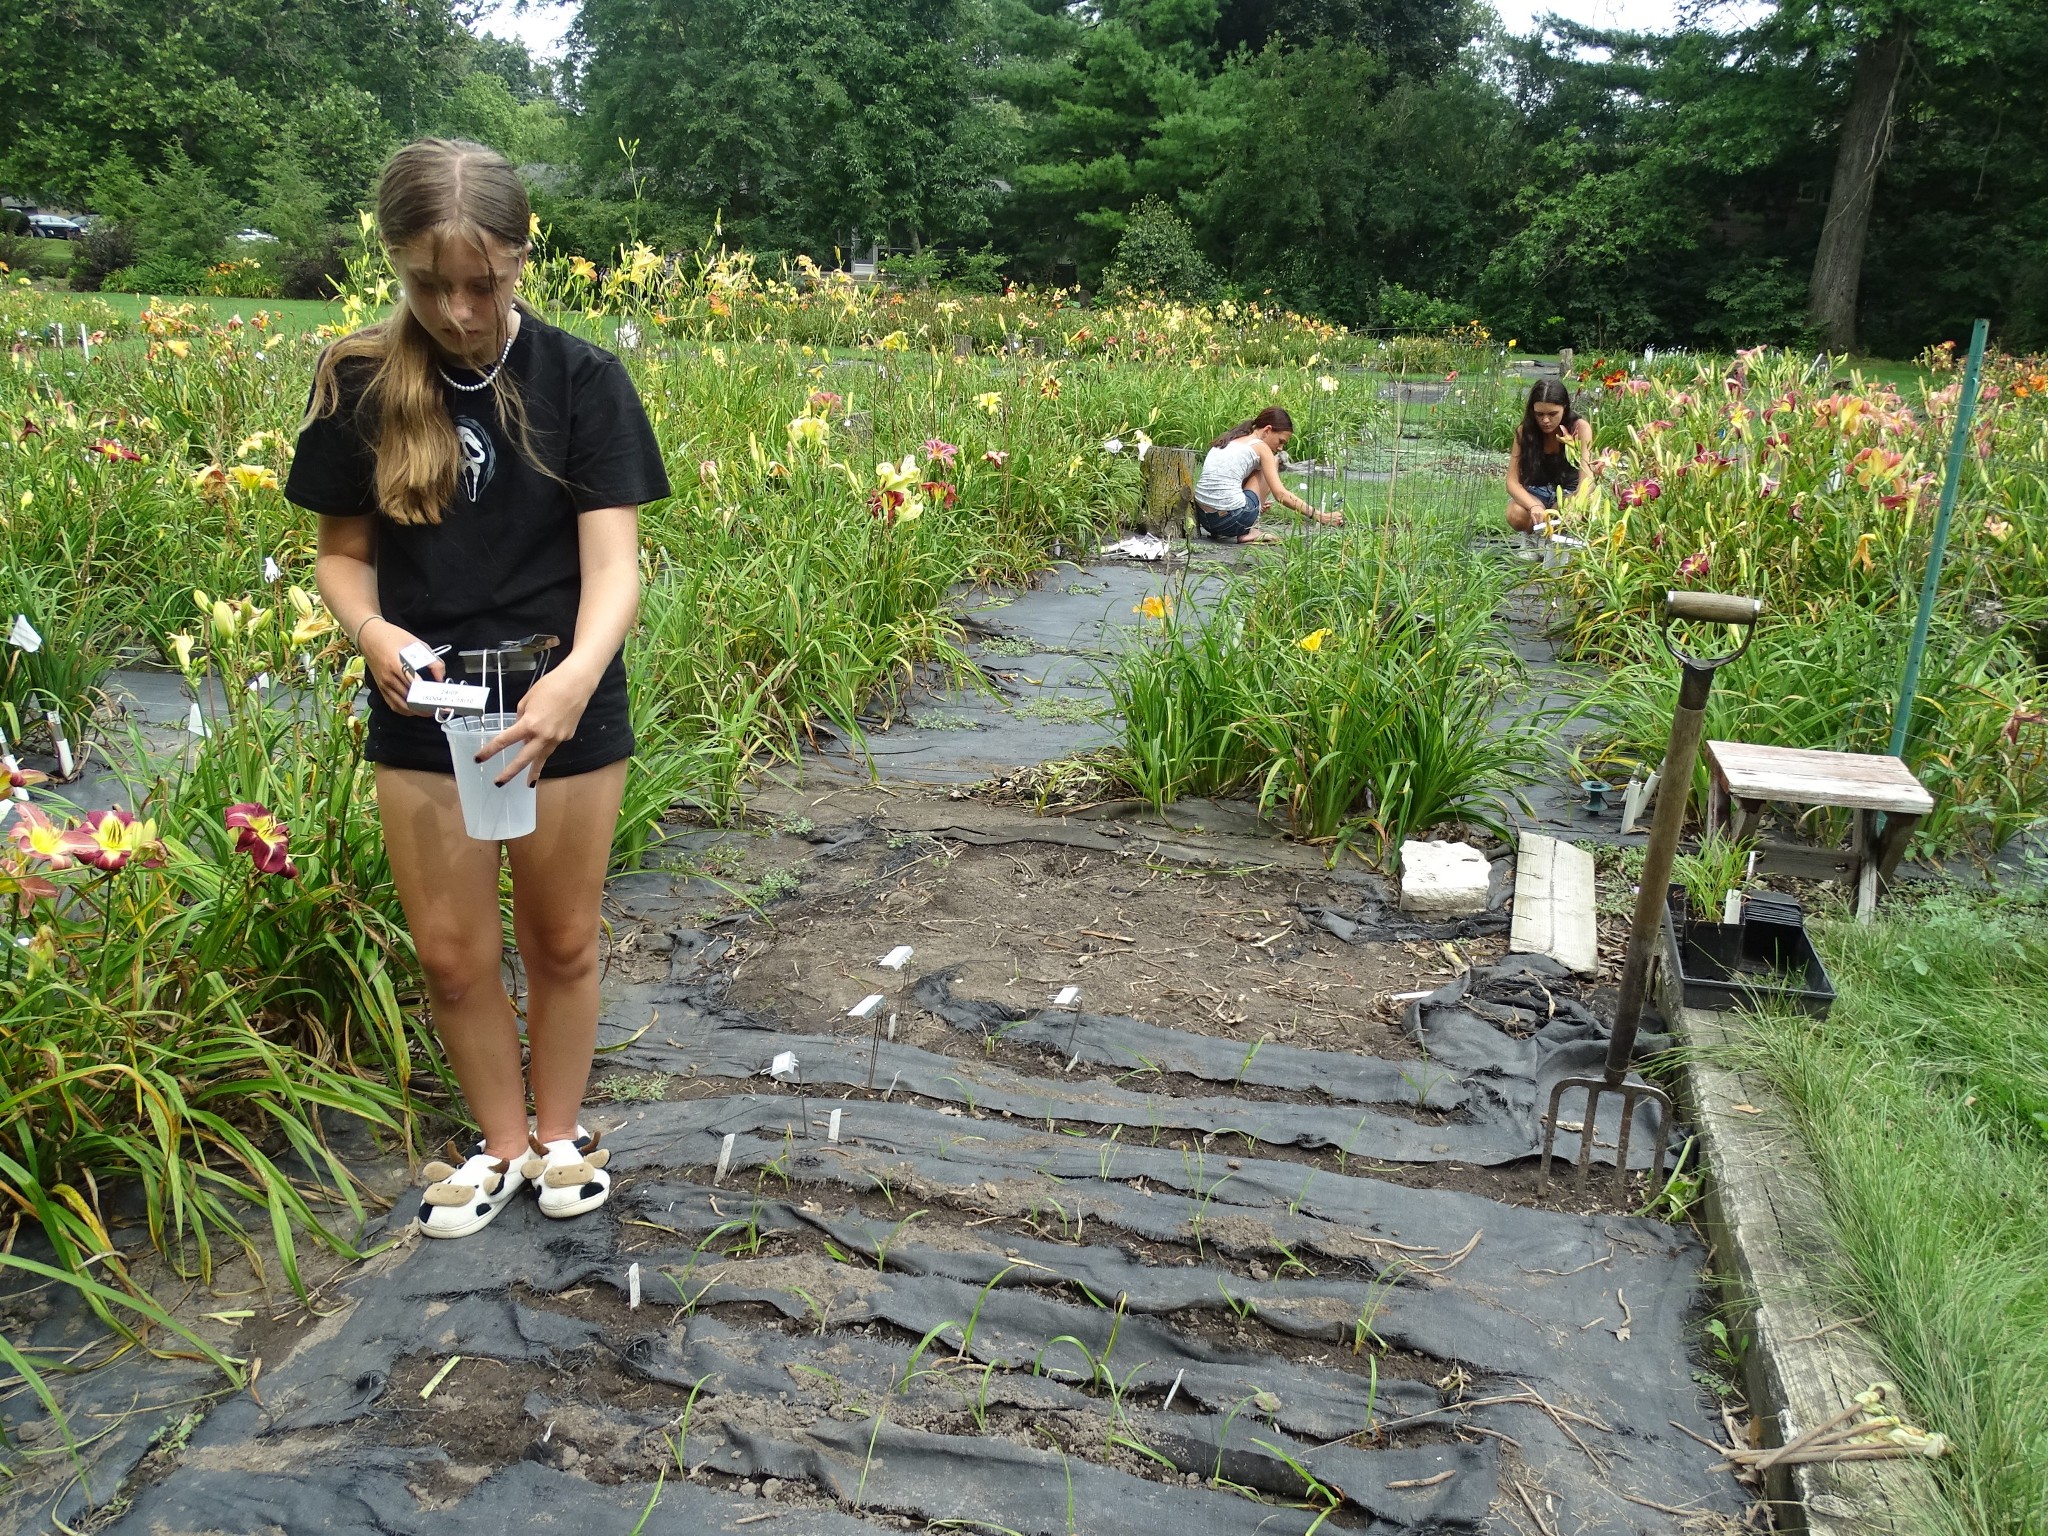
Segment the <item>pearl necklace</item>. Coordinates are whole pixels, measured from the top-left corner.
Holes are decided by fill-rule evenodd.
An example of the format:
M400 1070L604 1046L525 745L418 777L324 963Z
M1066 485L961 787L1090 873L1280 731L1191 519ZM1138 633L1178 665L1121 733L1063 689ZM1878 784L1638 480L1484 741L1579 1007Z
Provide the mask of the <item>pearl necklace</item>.
M508 336L500 357L479 382L472 384L459 382L451 377L444 368L436 367L447 386L465 393L476 393L488 388L493 384L508 359L515 337Z

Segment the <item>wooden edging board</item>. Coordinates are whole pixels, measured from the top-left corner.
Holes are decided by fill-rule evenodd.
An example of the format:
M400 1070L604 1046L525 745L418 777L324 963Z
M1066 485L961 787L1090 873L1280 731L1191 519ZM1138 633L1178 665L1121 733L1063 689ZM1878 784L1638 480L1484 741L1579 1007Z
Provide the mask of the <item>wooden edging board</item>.
M1682 1096L1699 1140L1697 1151L1707 1175L1703 1212L1719 1286L1736 1315L1729 1332L1747 1341L1742 1360L1745 1390L1770 1444L1781 1444L1831 1418L1885 1374L1866 1338L1832 1303L1828 1280L1842 1262L1827 1226L1821 1193L1788 1110L1759 1073L1729 1069L1713 1059L1740 1036L1737 1016L1684 1007L1659 965L1663 1009L1687 1052ZM1906 1536L1921 1529L1912 1512L1924 1501L1930 1469L1924 1460L1897 1460L1806 1464L1768 1471L1766 1492L1779 1528L1828 1536Z

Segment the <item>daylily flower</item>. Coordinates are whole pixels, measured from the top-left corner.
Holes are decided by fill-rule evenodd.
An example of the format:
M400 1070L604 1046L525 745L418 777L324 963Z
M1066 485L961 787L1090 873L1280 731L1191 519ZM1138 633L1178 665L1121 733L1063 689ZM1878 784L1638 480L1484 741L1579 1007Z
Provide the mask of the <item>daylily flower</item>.
M58 825L39 806L21 805L8 834L22 855L45 865L54 872L73 868L91 845L89 835Z
M1170 600L1158 595L1148 595L1132 608L1133 612L1147 618L1164 620L1170 613Z
M187 671L191 669L192 654L197 638L189 632L182 632L171 637L169 642L180 671Z
M91 846L79 854L83 861L108 872L120 871L132 861L147 868L162 864L166 854L153 819L140 820L119 807L88 813L80 830L89 838Z
M1332 629L1325 627L1316 630L1298 639L1296 643L1299 648L1310 653L1318 653L1326 641L1335 633Z
M811 411L821 415L841 404L843 397L838 393L825 390L813 390L808 397L808 404Z
M19 434L20 439L24 441L32 437L44 435L42 429L36 424L32 418L25 415Z
M982 456L983 460L999 467L1006 463L1010 455L1008 451L997 449L988 449Z
M54 898L60 894L58 886L42 877L30 874L17 858L0 861L0 896L13 896L16 910L26 912L32 900Z
M98 438L92 445L92 449L108 460L119 462L139 462L141 458L140 454L122 444L117 440L106 438Z
M1143 461L1153 446L1153 442L1141 428L1134 433L1134 439L1139 460Z
M790 420L787 430L789 439L794 446L822 446L829 436L830 425L823 417L806 414Z
M1337 392L1339 388L1339 382L1335 377L1328 375L1318 376L1317 382L1318 388L1324 393L1329 394Z
M1984 531L1995 540L2002 543L2009 537L2012 531L2011 523L1994 515L1986 517L1984 524Z
M920 488L926 498L948 508L957 502L957 489L952 483L928 480L921 483Z
M923 443L923 453L931 461L948 468L952 467L960 450L958 446L933 436Z
M598 275L595 265L586 257L578 255L570 259L569 270L571 277L584 282L594 282Z
M2009 745L2017 745L2019 731L2022 725L2048 723L2048 716L2040 712L2015 709L2001 731Z
M259 873L291 879L297 878L298 870L288 855L289 831L267 808L258 803L245 802L229 806L224 813L224 823L227 828L238 832L236 851L248 854L254 867Z
M1709 555L1704 552L1697 552L1682 559L1677 569L1677 575L1682 579L1690 579L1707 574L1711 564Z
M290 636L295 647L307 645L333 631L335 624L330 614L316 599L297 586L288 589L288 596L297 617Z
M277 489L279 484L275 471L260 465L238 463L229 472L238 488L246 493L259 489Z
M975 396L974 403L986 413L991 416L998 414L1002 407L1003 397L999 392L990 391Z
M39 770L24 768L14 761L10 753L1 771L5 774L8 790L32 788L49 782L49 775Z
M1615 495L1623 507L1636 507L1660 499L1662 492L1661 483L1653 478L1644 478L1621 488Z
M1874 561L1870 552L1870 548L1875 538L1875 533L1866 532L1859 536L1852 558L1852 563L1867 571L1874 570Z
M229 484L227 473L217 464L209 465L194 473L191 478L191 485L209 499L217 499L225 493Z
M715 459L705 459L700 462L699 469L700 482L707 486L716 487L719 479L719 465Z
M1041 398L1048 400L1055 400L1059 398L1061 389L1061 383L1057 376L1049 374L1040 380L1039 391Z

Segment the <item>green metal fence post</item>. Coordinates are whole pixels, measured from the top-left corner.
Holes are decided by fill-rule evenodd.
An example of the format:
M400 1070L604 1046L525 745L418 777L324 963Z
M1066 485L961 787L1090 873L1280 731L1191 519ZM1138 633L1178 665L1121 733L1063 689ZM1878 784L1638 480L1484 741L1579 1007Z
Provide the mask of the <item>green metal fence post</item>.
M1988 321L1980 319L1975 323L1957 407L1958 413L1950 447L1934 530L1889 745L1890 756L1902 757L1908 737L1917 685L1945 554L1946 543L1969 443L1969 431L1978 397L1981 367L1988 337Z

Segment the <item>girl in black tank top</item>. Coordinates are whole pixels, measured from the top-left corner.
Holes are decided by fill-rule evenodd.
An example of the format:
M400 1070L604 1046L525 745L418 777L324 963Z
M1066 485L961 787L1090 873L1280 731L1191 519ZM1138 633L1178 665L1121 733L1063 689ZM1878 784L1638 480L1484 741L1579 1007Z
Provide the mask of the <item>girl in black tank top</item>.
M1580 465L1573 462L1574 452L1582 454L1592 441L1592 426L1572 409L1569 393L1558 379L1541 379L1532 388L1510 457L1507 476L1508 506L1506 515L1510 528L1523 534L1539 528L1556 508L1559 497L1577 491L1581 477Z

